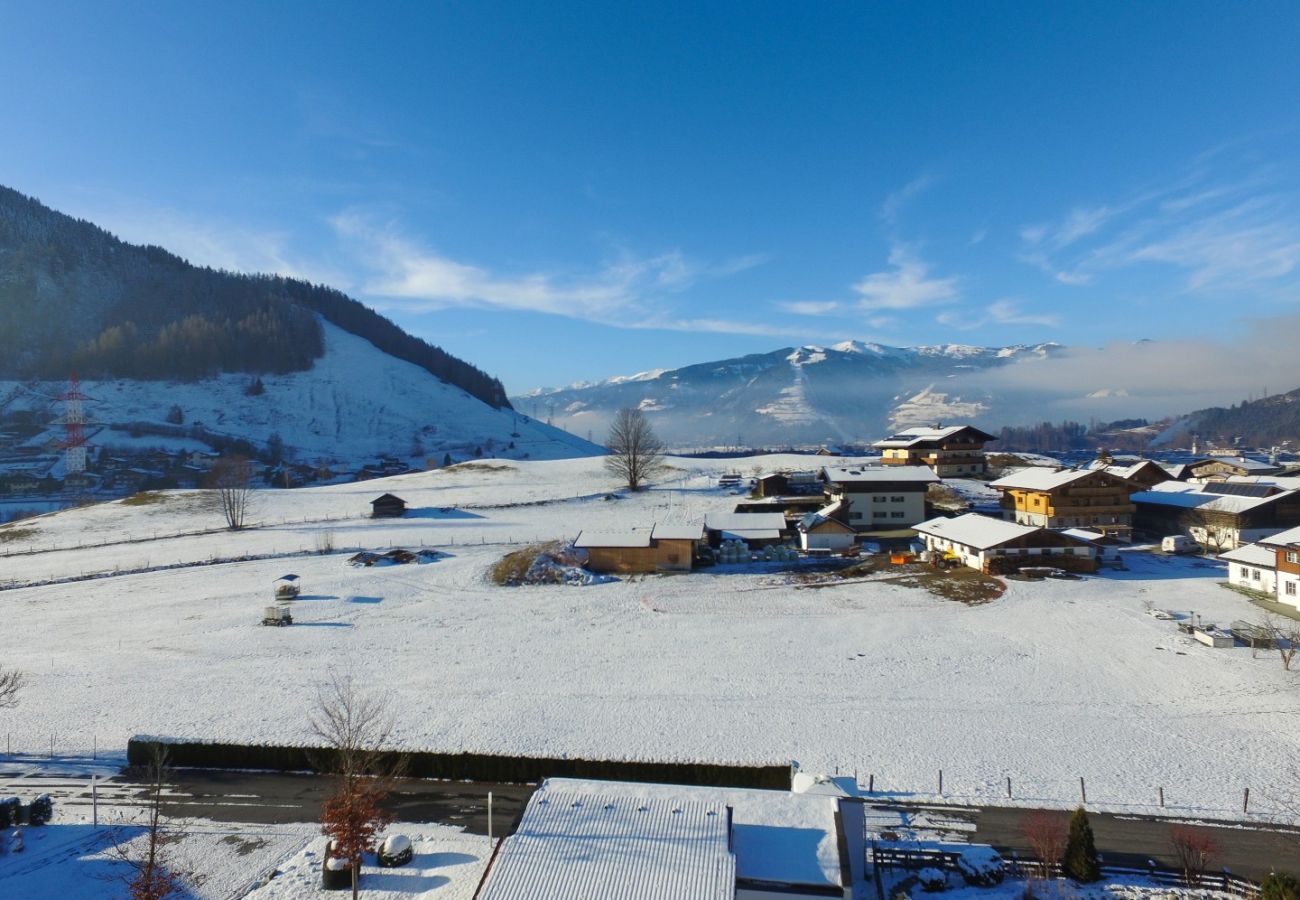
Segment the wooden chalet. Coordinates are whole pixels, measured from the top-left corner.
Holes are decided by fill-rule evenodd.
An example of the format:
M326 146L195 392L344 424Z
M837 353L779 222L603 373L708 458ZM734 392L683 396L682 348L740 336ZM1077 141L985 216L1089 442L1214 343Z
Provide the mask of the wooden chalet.
M991 482L990 486L1002 493L1000 502L1003 518L1018 524L1050 528L1086 527L1111 536L1126 538L1131 536L1135 507L1129 498L1140 486L1105 470L1077 469L1058 470L1045 467L1031 467Z
M1189 478L1206 481L1225 481L1231 477L1241 477L1279 474L1283 471L1283 467L1272 463L1268 463L1242 456L1210 457L1188 464Z
M407 508L404 500L390 493L386 493L371 501L372 511L371 518L396 518L404 516Z
M987 442L995 440L995 436L968 425L944 427L917 427L906 429L885 439L874 443L873 447L882 452L882 464L886 466L927 465L940 477L969 476L982 475L988 470L983 447Z

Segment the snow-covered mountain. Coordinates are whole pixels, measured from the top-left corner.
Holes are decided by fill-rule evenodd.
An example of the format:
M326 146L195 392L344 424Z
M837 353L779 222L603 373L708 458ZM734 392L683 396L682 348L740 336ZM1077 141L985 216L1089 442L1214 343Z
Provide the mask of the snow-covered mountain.
M900 348L851 340L828 347L809 345L669 370L659 370L554 389L539 389L511 399L516 408L579 434L603 435L614 412L626 406L646 410L658 434L673 447L752 446L797 446L867 442L909 425L958 420L994 426L1022 418L1008 415L1008 398L981 385L981 374L1048 357L1061 347L1052 343L991 348L951 345Z
M415 463L449 454L458 461L478 455L520 459L553 459L586 456L602 452L599 447L508 408L499 410L436 377L422 367L391 357L365 340L323 321L325 352L307 371L258 376L261 392L249 393L254 375L226 374L189 382L123 379L82 381L81 391L92 399L84 403L92 448L134 447L203 448L204 442L185 437L168 437L160 432L193 430L197 425L206 433L247 440L260 450L274 434L282 440L289 458L304 461L325 460L355 465L385 453ZM0 417L17 418L30 409L39 423L57 418L62 408L56 398L67 390L66 382L0 380ZM61 436L56 425L25 442L30 446L49 446ZM173 423L178 409L182 421L179 428Z

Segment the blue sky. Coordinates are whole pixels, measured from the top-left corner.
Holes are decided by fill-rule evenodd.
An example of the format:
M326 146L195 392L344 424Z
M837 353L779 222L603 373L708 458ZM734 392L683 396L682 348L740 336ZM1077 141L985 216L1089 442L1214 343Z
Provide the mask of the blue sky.
M372 304L412 331L500 376L511 391L814 343L855 339L894 344L1059 342L1087 347L1139 338L1241 341L1253 330L1296 329L1300 248L1300 7L1290 3L650 3L57 3L0 4L0 182L138 242L157 243L200 263L246 271L276 271L332 284Z

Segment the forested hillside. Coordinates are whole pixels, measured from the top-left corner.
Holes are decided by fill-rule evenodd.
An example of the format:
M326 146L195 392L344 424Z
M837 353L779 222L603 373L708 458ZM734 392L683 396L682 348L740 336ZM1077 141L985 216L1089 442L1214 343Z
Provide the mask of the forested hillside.
M1253 447L1269 447L1300 442L1300 388L1287 393L1268 396L1258 400L1244 402L1227 408L1217 407L1204 409L1191 414L1177 424L1185 432L1198 434L1203 440L1226 446L1239 445Z
M94 224L58 213L11 189L0 187L0 378L64 378L71 369L91 378L196 379L223 373L284 373L308 370L325 349L317 315L370 342L389 355L414 364L496 408L510 407L501 383L479 369L407 333L386 318L337 290L284 277L239 274L195 266L159 247L128 245Z

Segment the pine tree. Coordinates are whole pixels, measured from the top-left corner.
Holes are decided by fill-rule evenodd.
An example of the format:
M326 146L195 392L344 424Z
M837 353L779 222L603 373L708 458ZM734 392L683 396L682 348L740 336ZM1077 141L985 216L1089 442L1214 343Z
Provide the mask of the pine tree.
M1080 883L1090 883L1099 880L1101 876L1100 866L1093 833L1085 810L1081 805L1071 817L1067 842L1063 862L1063 869L1067 876Z

